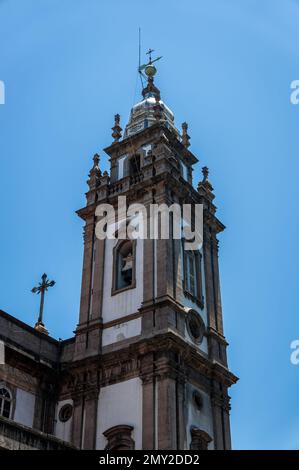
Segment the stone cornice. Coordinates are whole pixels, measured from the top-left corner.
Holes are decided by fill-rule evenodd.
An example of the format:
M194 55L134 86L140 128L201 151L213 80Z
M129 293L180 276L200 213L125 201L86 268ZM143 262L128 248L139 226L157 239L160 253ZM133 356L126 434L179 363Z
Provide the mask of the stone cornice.
M224 336L218 332L213 328L211 327L207 327L207 331L206 336L208 337L212 337L216 339L216 340L222 344L227 347L229 344L226 340Z
M152 353L158 354L171 352L177 354L183 362L185 368L191 367L209 378L217 381L228 387L235 383L238 379L223 365L216 361L212 361L205 355L200 352L194 347L172 331L168 330L167 332L153 332L152 336L145 338L141 338L125 347L105 354L92 356L86 359L79 360L67 365L68 371L72 374L82 374L87 370L93 371L92 374L99 372L99 376L100 386L137 376L145 376L144 371L141 366L141 358L146 355ZM163 372L173 376L174 370L178 373L177 365L169 362L167 370L163 361Z
M87 331L91 331L94 329L101 329L101 330L113 327L113 326L125 323L141 317L141 313L140 312L136 312L131 314L117 318L108 322L103 323L102 319L92 319L88 322L78 325L78 326L75 332L77 335L86 333Z

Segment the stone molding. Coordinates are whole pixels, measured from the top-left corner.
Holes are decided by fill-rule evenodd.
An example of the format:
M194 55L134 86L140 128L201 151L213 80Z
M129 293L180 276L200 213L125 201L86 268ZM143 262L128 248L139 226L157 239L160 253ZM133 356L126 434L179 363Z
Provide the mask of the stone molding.
M197 428L193 427L195 428L191 428L191 435L192 441L191 439L190 449L193 450L208 450L208 446L209 444L212 440L211 436L206 432L204 430Z
M106 430L103 434L106 438L108 442L104 450L134 450L135 446L135 443L132 437L132 432L134 428L129 425L124 424L122 425L115 426Z

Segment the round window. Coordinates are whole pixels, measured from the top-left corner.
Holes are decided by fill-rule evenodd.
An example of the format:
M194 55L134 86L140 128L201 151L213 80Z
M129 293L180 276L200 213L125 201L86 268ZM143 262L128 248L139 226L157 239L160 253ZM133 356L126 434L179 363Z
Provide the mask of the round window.
M189 334L195 343L199 344L202 342L204 333L205 331L205 326L203 321L200 315L196 312L192 310L188 313L188 314L186 318L187 329Z
M62 406L59 412L59 419L61 422L65 422L69 420L71 418L73 411L73 406L70 404L66 404Z

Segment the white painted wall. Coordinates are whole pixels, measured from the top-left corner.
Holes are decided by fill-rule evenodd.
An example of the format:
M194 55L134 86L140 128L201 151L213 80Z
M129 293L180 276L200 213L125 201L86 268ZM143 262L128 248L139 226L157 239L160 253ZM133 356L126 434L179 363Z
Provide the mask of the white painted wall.
M136 319L116 325L106 329L103 329L102 340L102 345L104 346L136 336L141 334L141 318L136 318Z
M213 420L211 404L210 398L208 394L196 388L191 385L187 385L187 398L188 408L187 431L186 433L187 437L186 449L190 448L191 439L191 435L190 431L191 427L197 427L203 430L209 434L213 439ZM203 399L203 404L202 409L198 410L194 403L193 398L193 390L197 390L201 395ZM214 449L214 442L212 441L209 445L209 449Z
M97 427L97 436L96 449L104 449L107 443L106 439L102 433L113 426L124 424L133 426L134 430L132 436L135 442L135 449L142 449L142 383L140 378L134 378L127 381L121 382L101 388L99 397Z
M33 427L34 412L35 406L35 395L33 394L18 388L16 392L16 400L14 417L14 421L29 427Z
M137 312L141 305L143 298L143 240L137 240L136 251L136 287L125 291L115 295L111 296L112 279L113 271L113 249L117 242L117 240L106 239L104 276L103 310L103 323Z
M57 438L70 442L71 438L71 431L72 421L73 417L72 417L67 421L62 423L59 419L59 414L60 410L65 404L69 404L73 405L73 400L69 399L66 400L63 400L58 402L56 407L55 418L55 427L54 434Z

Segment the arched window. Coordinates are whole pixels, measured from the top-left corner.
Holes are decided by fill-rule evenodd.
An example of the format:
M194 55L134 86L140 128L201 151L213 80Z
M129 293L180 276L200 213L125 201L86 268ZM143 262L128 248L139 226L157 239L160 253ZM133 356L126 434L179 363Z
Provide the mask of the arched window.
M116 293L123 290L135 287L136 284L135 279L135 274L136 256L135 252L136 242L135 240L120 240L114 249L113 258L113 277L112 294Z
M12 398L11 394L6 388L2 386L2 388L0 385L0 416L2 416L6 418L10 418L12 409Z
M135 443L132 436L133 427L128 425L119 425L111 428L107 430L103 433L107 440L108 441L105 450L134 450L135 446Z

